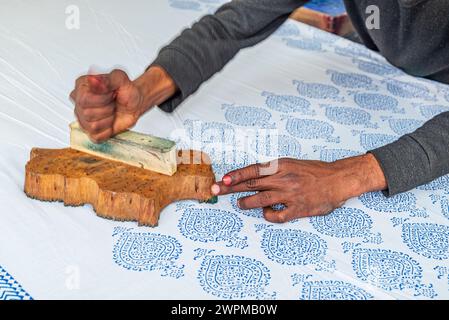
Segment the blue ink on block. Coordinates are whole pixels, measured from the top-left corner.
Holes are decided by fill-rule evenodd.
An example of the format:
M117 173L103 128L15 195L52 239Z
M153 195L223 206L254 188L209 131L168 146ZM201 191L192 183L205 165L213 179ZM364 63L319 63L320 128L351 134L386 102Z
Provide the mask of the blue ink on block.
M231 299L275 299L276 293L268 294L266 291L271 279L270 270L260 261L242 256L228 255L206 255L203 260L197 276L200 284L204 291L218 298Z
M441 113L449 111L449 106L445 105L421 105L420 107L420 111L423 116L428 119L430 119Z
M409 248L416 253L428 258L438 260L449 259L449 226L426 223L405 223L402 227L402 238Z
M266 101L266 105L271 109L277 111L285 113L299 113L303 115L316 115L315 111L311 109L311 103L307 100L303 98L294 96L284 95L277 95L273 93L267 92L263 92L261 96L267 97Z
M384 117L384 119L388 120L390 128L398 135L402 136L406 134L410 133L414 131L423 125L423 121L419 120L411 119L388 119L388 117Z
M265 128L272 128L274 125L270 121L272 116L270 112L262 108L246 106L239 106L224 104L221 108L226 110L225 115L226 120L231 123L240 126L245 126Z
M176 266L176 262L179 258L182 251L182 246L176 238L169 236L156 233L144 232L133 232L132 229L124 229L119 227L115 229L113 236L117 237L113 250L113 259L116 264L126 269L134 271L151 271L158 270L162 271L162 276L168 276L178 278L184 276L183 270L185 265Z
M4 268L0 266L0 301L9 300L33 300L32 298L22 287Z
M371 123L371 116L368 112L354 108L329 105L321 105L322 108L325 108L325 114L328 119L334 122L345 125L352 126L357 125L361 125L367 128L378 128L378 125L375 123Z
M422 279L422 269L418 263L408 255L403 253L390 250L378 249L371 249L355 248L352 257L352 265L357 276L362 280L387 291L408 289L412 289L419 285Z
M182 235L191 240L207 243L210 242L218 242L222 241L227 242L227 247L236 247L242 249L248 246L247 241L247 237L239 237L239 233L243 226L243 221L235 213L227 211L215 209L187 207L183 208L181 206L183 213L179 222L178 227Z
M353 73L344 73L333 70L327 70L326 73L331 75L331 81L338 86L346 88L363 89L373 90L377 90L379 88L373 84L373 80L369 77L365 75L361 74Z
M383 146L393 142L397 140L397 137L392 135L375 133L361 133L360 136L360 145L366 150L372 150Z
M358 93L354 93L354 100L356 104L362 108L369 110L378 111L391 111L395 113L405 113L405 109L399 108L399 104L398 100L390 96L385 95L376 93L371 93L362 92Z
M340 140L339 137L333 137L334 130L333 126L323 121L310 119L289 118L286 125L286 129L288 133L295 137L302 139L325 139L329 142L339 143Z
M398 97L411 99L414 98L420 98L425 100L429 100L433 101L436 100L435 96L431 94L428 88L422 84L405 82L393 79L389 79L384 81L387 85L387 90L394 95Z
M346 282L340 281L326 280L328 281L307 281L302 284L302 288L299 299L302 300L370 300L374 298L371 294L360 288L352 284Z
M328 100L343 101L344 99L340 97L340 90L333 86L325 84L319 83L308 83L301 81L294 80L293 85L297 86L297 90L300 95L308 98Z
M313 39L298 39L284 38L283 41L285 41L287 45L288 46L294 48L311 51L323 51L321 43L317 40Z
M326 235L341 238L350 238L367 236L370 232L373 222L369 215L362 210L354 208L343 207L335 210L329 214L324 216L318 216L310 218L310 221L313 227L319 232Z
M319 267L317 270L325 270L327 269L332 271L335 267L333 261L329 263L324 260L327 253L327 244L325 241L315 234L300 230L288 229L271 229L269 225L263 232L261 246L266 256L271 260L283 265L291 265L295 266L300 265L308 265L313 264Z
M386 63L376 62L358 59L359 58L355 58L354 57L353 62L357 64L359 69L362 71L382 76L384 76L396 75L403 72L388 63Z

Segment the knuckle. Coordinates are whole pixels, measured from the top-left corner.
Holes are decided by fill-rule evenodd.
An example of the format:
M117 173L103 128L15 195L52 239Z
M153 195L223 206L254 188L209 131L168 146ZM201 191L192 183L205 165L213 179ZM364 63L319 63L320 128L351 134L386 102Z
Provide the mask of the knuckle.
M249 189L253 189L258 187L259 185L260 184L258 179L251 179L245 182L247 188Z

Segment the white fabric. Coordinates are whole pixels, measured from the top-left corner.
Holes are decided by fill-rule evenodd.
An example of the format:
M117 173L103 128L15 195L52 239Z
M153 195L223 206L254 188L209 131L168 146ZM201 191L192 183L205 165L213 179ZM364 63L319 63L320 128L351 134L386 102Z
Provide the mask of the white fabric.
M73 107L68 98L75 79L93 65L97 71L119 67L127 71L131 78L136 78L154 58L158 50L182 29L223 1L170 0L132 1L49 1L2 1L0 15L0 200L0 300L8 288L1 277L9 273L17 282L14 290L28 292L34 299L127 298L183 299L244 298L309 299L340 298L412 299L449 298L449 217L447 180L389 200L375 194L348 201L343 209L327 218L305 219L282 225L271 225L263 220L258 211L242 212L235 208L235 196L222 197L216 205L187 202L171 205L164 210L157 228L137 227L136 223L122 223L97 218L89 206L75 208L28 199L23 192L24 169L31 147L61 148L68 145L68 124L74 119ZM382 57L355 44L289 20L278 32L260 45L242 52L219 74L207 83L171 115L154 108L140 120L135 130L165 137L200 118L216 129L216 122L238 128L276 127L286 140L286 155L304 158L329 160L353 153L363 153L374 143L388 143L371 134L385 134L396 138L428 119L438 104L443 110L449 103L444 97L447 87L433 82L415 79L389 66ZM311 82L329 85L340 90L334 98L319 99L302 96L312 93ZM358 94L359 104L369 103L365 93L383 94L391 98L380 107L399 102L383 110L358 105L353 98ZM76 5L80 10L80 29L69 30L66 26L66 7ZM237 160L222 164L215 156L217 179L228 169L252 163L252 155L244 162ZM311 105L293 110L285 109L286 95L301 97ZM270 92L281 96L268 102L261 92ZM323 105L351 107L368 113L338 109ZM401 90L398 80L419 86ZM403 90L415 92L415 98L409 99ZM310 119L323 122L303 122L297 119ZM300 84L293 80L305 81L304 93ZM162 255L158 261L153 255L156 251ZM311 139L314 129L319 137ZM318 91L324 97L323 86Z

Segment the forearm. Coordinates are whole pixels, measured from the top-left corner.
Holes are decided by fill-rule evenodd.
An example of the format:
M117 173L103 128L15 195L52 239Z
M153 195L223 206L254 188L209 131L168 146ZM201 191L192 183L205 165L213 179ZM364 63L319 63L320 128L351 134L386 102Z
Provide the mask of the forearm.
M420 128L414 132L401 137L398 141L377 149L370 151L376 158L379 162L385 175L388 184L387 195L393 195L410 190L420 185L430 182L439 177L449 173L449 112L445 112L435 117L426 123Z
M387 183L382 169L379 163L373 155L368 153L364 155L338 160L332 164L334 171L336 175L334 180L339 182L340 186L335 187L335 192L340 193L336 196L341 201L345 201L351 198L356 197L368 192L385 190L387 187Z
M140 92L142 97L140 103L141 116L152 107L163 103L174 95L178 89L172 78L166 73L164 69L154 66L146 70L146 72L139 77L133 81L136 86Z
M188 96L197 90L200 85L221 69L242 49L258 43L266 38L278 28L288 17L292 11L307 1L303 0L235 0L223 6L213 15L207 15L191 27L185 30L167 46L162 48L157 58L151 66L157 65L165 69L175 82L179 90L175 96L160 107L166 111L171 111Z

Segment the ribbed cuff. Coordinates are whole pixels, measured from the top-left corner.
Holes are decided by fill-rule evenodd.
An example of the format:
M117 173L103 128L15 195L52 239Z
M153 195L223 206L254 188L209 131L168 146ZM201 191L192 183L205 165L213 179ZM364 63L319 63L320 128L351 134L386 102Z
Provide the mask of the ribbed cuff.
M167 112L171 112L189 96L196 91L202 82L202 78L198 68L194 64L189 57L180 50L173 47L166 47L161 50L158 56L152 64L147 69L153 66L159 66L163 68L173 80L179 90L175 95L160 105L158 107Z

